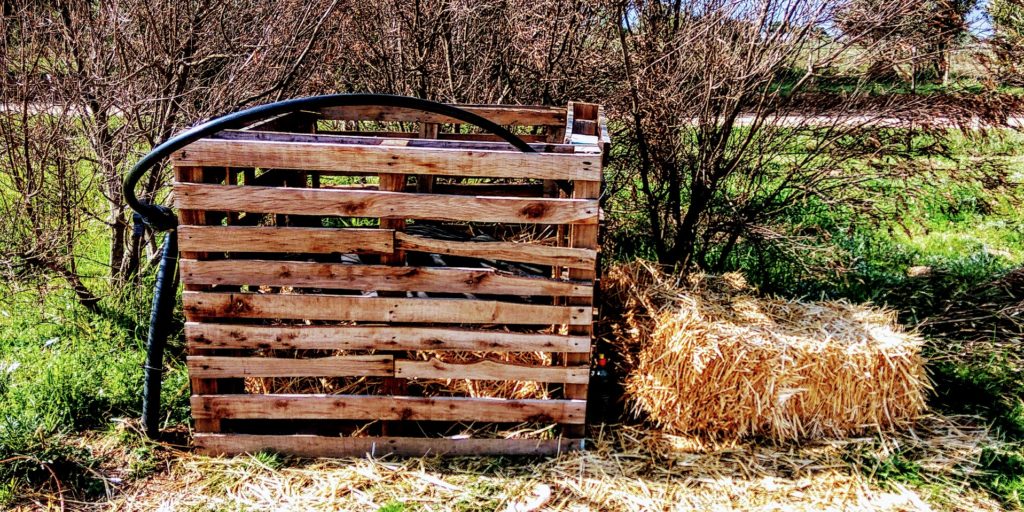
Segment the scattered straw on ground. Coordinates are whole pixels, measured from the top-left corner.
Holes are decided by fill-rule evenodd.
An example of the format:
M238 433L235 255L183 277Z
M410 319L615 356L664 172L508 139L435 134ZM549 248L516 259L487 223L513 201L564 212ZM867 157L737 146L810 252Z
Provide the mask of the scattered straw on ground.
M626 393L637 411L667 431L675 433L699 433L719 438L765 436L782 441L787 440L841 436L881 430L904 429L924 411L928 381L920 354L922 338L901 330L893 312L841 301L800 302L756 296L737 273L720 276L690 275L688 279L664 273L654 264L635 262L613 268L605 282L612 300L621 305L627 328L618 342L629 360L630 373L626 381Z
M548 459L463 458L459 459L353 459L292 462L280 467L260 457L210 458L183 453L175 457L170 471L151 480L139 482L105 507L120 510L375 510L390 503L398 510L609 510L613 511L716 510L999 510L999 505L963 482L975 470L982 446L992 442L986 429L970 418L929 417L921 422L915 431L882 440L874 437L782 447L767 444L697 445L695 440L625 426L596 434L596 448ZM879 480L870 476L872 465L898 454L920 467L918 484Z

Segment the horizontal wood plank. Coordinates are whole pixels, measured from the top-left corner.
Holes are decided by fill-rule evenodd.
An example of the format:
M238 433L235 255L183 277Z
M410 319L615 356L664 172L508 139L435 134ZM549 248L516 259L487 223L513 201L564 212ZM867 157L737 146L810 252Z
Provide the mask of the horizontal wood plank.
M592 269L596 266L597 251L592 249L557 247L522 243L496 242L454 241L427 238L395 232L396 249L407 251L424 252L448 255L526 263L541 265L564 266L569 268Z
M409 147L426 148L446 148L464 150L492 150L517 152L521 150L489 134L473 134L483 139L461 139L453 134L440 134L438 139L420 139L418 132L345 132L321 131L314 134L255 131L226 130L210 136L214 140L236 140L344 144L369 145L385 145L397 143L396 138L401 140L401 144ZM531 140L546 141L546 136L523 136L535 152L544 153L578 153L577 147L569 144L555 144L544 142L530 142Z
M214 456L223 455L251 454L263 451L270 451L302 457L381 457L389 455L402 457L503 455L510 456L536 456L553 455L583 448L583 440L566 438L552 439L508 439L377 437L348 437L301 435L268 435L207 433L197 432L192 439L198 453Z
M543 126L551 125L562 126L566 119L566 110L562 107L522 105L496 106L492 105L455 105L459 108L471 112L500 125ZM335 120L384 121L399 122L446 123L466 124L464 122L441 114L397 107L359 106L324 107L321 112L324 119Z
M305 359L260 357L188 356L187 361L190 376L194 378L274 377L329 377L394 376L394 361L392 355L347 355Z
M266 326L188 322L185 326L185 336L190 346L212 349L280 349L349 350L458 350L489 352L556 352L589 353L591 341L588 336L574 336L428 327L376 326Z
M229 395L193 395L191 399L193 417L200 419L305 419L451 421L496 422L536 422L582 424L585 418L585 400L506 399L451 397L429 397L299 394Z
M411 379L459 379L482 380L506 380L580 384L589 384L589 368L585 366L530 366L487 361L468 363L450 363L434 359L428 361L396 360L394 368L396 377Z
M597 200L494 197L490 196L463 196L351 189L314 189L174 183L175 204L179 209L196 210L249 212L304 215L334 215L352 217L377 217L458 221L556 224L596 224L600 214Z
M387 173L474 177L546 179L565 180L601 180L600 158L587 155L552 153L528 153L494 150L439 148L424 148L412 146L355 145L343 144L210 139L197 140L172 155L173 164L179 166L263 168L346 173Z
M215 252L340 254L353 253L394 253L394 231L383 229L352 229L244 226L192 226L182 225L177 228L179 244L182 252Z
M316 135L331 135L352 137L353 136L384 138L403 138L425 140L488 142L504 142L501 137L488 133L438 133L435 139L421 139L418 132L378 131L349 131L318 131ZM544 143L548 138L544 135L521 134L516 136L528 143Z
M590 297L593 293L589 284L536 277L524 277L491 269L442 267L402 267L379 265L356 265L329 263L247 260L243 263L235 260L198 261L184 258L179 264L183 283L201 285L261 285L369 291L411 291L533 296L557 296Z
M422 322L441 323L541 325L554 324L590 325L593 309L589 306L566 307L477 300L449 299L420 299L321 295L234 293L213 293L186 291L182 293L185 312L192 317L288 319L387 322Z
M435 183L431 191L436 194L466 195L475 196L532 197L539 197L543 195L543 184L490 184L486 183L480 184L459 184Z

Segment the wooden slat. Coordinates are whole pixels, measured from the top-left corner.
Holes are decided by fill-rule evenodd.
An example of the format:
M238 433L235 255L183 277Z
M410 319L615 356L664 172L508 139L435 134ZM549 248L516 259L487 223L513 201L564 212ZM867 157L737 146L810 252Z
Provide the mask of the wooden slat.
M442 194L465 195L476 196L480 195L485 196L524 197L542 197L543 191L543 184L458 184L436 183L433 187L432 193Z
M272 117L245 127L243 130L270 131L310 131L312 125L316 122L318 115L316 112L304 111L294 111Z
M436 137L442 140L471 141L477 141L500 142L505 141L500 136L488 133L441 133ZM546 137L542 135L524 134L517 134L517 137L528 143L546 142Z
M418 438L412 437L347 437L304 435L264 435L196 433L193 438L193 443L199 453L212 456L223 455L251 454L266 450L302 457L381 457L389 455L402 457L503 455L510 456L534 456L553 455L583 448L583 440L566 438L537 440L531 439Z
M394 251L394 231L385 229L345 229L323 228L223 226L194 226L182 225L177 229L181 251L269 253L315 253L320 254L343 253L390 253Z
M199 261L182 259L179 264L183 282L193 284L224 285L258 285L370 291L411 291L536 296L562 296L589 297L594 293L588 284L535 277L524 277L492 269L443 267L397 267L381 265L352 265L348 264L255 260L246 260L242 263L236 260Z
M219 384L217 380L211 379L201 379L190 375L190 386L193 393L204 393L213 394L218 392ZM207 178L203 168L188 167L174 167L176 180L203 181ZM207 224L206 212L199 211L181 210L179 214L179 222L187 224ZM221 427L218 419L206 419L202 420L196 419L195 424L196 429L201 431L214 432L220 431ZM193 249L180 246L180 256L203 259L208 256L203 252L188 252ZM188 354L193 355L200 355L204 354L204 349L195 345L188 347ZM184 290L203 290L204 286L194 285L183 285ZM198 320L200 319L186 314L186 320ZM176 233L170 233L166 236L176 236Z
M286 358L254 357L189 356L187 360L190 376L204 378L257 377L338 377L361 376L394 376L394 361L392 355L347 355L306 359Z
M446 148L462 150L493 150L519 153L519 149L504 141L499 142L492 140L483 134L485 140L458 140L456 136L450 140L445 136L457 134L439 134L440 139L423 139L407 137L418 137L418 133L410 132L342 132L322 131L315 134L286 133L280 132L255 131L226 130L210 136L211 139L230 140L292 142L369 145L382 145L396 138L402 138L408 147L423 148ZM553 141L537 142L530 142L530 146L536 153L575 153L575 146L563 143L562 137ZM539 140L539 137L526 136L524 140Z
M507 380L581 384L589 382L589 366L568 367L546 366L529 366L488 361L468 363L449 363L434 359L427 361L396 360L394 366L395 376L411 379L418 378L429 379Z
M561 125L565 120L565 109L549 106L515 105L500 106L490 105L454 105L460 108L469 111L500 125L517 125L530 126ZM439 114L395 107L361 106L345 106L343 107L328 107L321 110L323 118L337 120L384 121L399 122L442 123L462 123L462 121Z
M357 136L366 137L389 138L408 138L412 139L420 137L420 133L414 132L378 131L350 131L319 131L317 135ZM454 141L493 142L502 142L505 140L498 136L488 133L438 133L433 135L433 139ZM522 134L517 136L526 142L531 143L546 142L546 138L542 135Z
M585 400L553 400L533 399L511 400L488 398L432 397L302 394L267 394L263 395L193 395L191 399L192 410L194 418L242 419L300 419L391 420L522 422L528 421L579 424L584 422Z
M492 197L488 196L462 196L348 189L314 189L174 183L175 204L178 208L217 211L233 211L301 215L334 215L354 217L387 217L394 218L486 222L561 224L576 223L597 224L599 212L597 200Z
M407 251L429 252L439 254L545 265L563 266L571 268L593 268L596 264L597 251L593 249L567 248L508 242L495 242L451 241L419 237L403 233L395 233L396 248Z
M600 180L600 160L586 155L480 150L467 150L444 148L394 147L371 145L351 145L318 143L201 139L178 151L172 157L175 165L235 167L250 167L332 172L420 174L453 176L574 180Z
M598 248L599 225L592 226L570 226L569 240L570 246L584 248ZM579 181L574 183L573 197L588 198L598 198L600 194L600 181ZM588 383L581 384L569 384L565 386L565 397L587 399ZM569 269L569 278L584 280L596 280L596 266L584 269ZM589 364L589 354L571 353L565 355L565 364L569 366L584 364ZM574 307L585 307L589 309L593 304L593 296L589 297L571 297L567 299L568 304ZM593 336L592 323L570 326L570 333L578 335ZM584 432L581 426L570 426L565 429L571 436L582 436ZM596 105L593 109L596 116Z
M526 325L559 324L590 325L591 307L565 307L477 300L449 299L411 299L407 298L241 293L216 293L182 292L185 312L202 317L369 321L374 322L418 322L484 324L519 324Z
M189 344L205 348L350 350L456 350L496 352L576 352L589 353L591 341L589 336L573 336L427 327L375 326L266 326L188 322L185 326L185 335Z

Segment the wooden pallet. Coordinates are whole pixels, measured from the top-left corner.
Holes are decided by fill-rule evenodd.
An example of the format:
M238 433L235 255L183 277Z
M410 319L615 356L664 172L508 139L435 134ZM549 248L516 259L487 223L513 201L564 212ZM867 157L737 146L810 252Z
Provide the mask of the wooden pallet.
M178 234L196 447L207 454L232 454L267 449L304 456L395 455L549 454L582 447L586 415L600 220L599 200L607 132L599 106L579 103L566 107L463 106L469 110L516 130L539 151L526 155L488 134L470 132L444 116L389 108L345 107L294 113L194 142L175 154L174 206L180 210ZM461 396L418 396L417 383L439 380L534 381L548 387L550 399L510 399ZM378 379L361 394L256 393L253 381L285 379ZM465 438L441 435L468 424L557 424L544 439ZM520 365L486 359L455 363L436 357L446 351L490 353L550 352L552 365ZM503 235L486 241L424 235L423 225L445 232L493 233ZM516 263L531 272L508 271ZM525 241L543 231L544 241Z

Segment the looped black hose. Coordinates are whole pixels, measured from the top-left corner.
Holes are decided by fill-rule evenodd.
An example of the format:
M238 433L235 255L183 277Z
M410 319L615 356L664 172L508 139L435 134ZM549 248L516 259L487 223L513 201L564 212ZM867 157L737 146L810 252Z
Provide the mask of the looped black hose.
M141 201L136 195L135 188L143 175L172 153L201 138L212 135L223 130L237 128L277 115L304 110L316 111L327 107L356 106L378 106L411 109L443 115L482 128L496 135L523 152L535 152L531 146L502 126L471 112L442 103L411 97L375 94L335 94L292 99L259 106L223 116L199 125L164 142L147 154L132 168L124 182L123 189L127 204L142 216L146 224L159 231L173 229L177 224L177 219L169 208Z
M274 116L302 110L314 111L329 107L350 106L378 106L404 108L443 115L490 131L523 152L535 152L531 146L501 126L478 115L449 105L411 97L373 94L336 94L293 99L260 106L223 116L199 125L164 142L142 158L132 169L122 185L127 204L141 217L142 222L158 231L173 230L177 225L177 219L172 210L164 206L143 202L136 196L135 189L142 176L169 155L195 141L226 129L238 128ZM157 274L148 335L142 410L142 420L146 435L156 437L159 433L161 383L164 347L169 333L177 286L177 239L175 233L168 233L163 246L161 263Z

